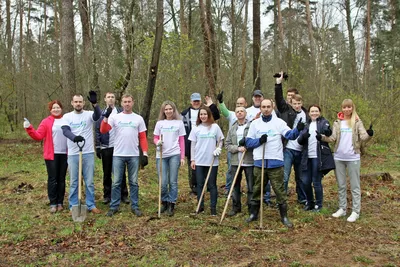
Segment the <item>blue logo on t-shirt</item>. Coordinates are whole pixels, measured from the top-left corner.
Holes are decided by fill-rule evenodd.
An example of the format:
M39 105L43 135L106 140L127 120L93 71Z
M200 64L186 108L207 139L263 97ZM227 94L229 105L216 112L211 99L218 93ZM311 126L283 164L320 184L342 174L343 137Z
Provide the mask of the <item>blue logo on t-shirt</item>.
M137 128L137 127L136 123L131 121L129 122L120 122L122 121L118 122L118 126L121 127Z
M86 125L86 121L82 121L78 123L74 123L72 121L70 124L70 128L73 129L82 128L80 127L84 128Z

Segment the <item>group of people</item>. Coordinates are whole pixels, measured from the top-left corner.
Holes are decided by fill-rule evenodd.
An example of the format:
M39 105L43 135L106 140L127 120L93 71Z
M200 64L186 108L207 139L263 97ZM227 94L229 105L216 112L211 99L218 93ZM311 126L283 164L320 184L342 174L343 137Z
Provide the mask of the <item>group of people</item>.
M308 211L320 211L323 206L323 194L322 177L335 168L339 194L339 209L331 216L336 217L345 216L347 211L346 176L350 177L352 197L352 212L346 221L353 222L358 219L361 207L360 172L360 145L373 135L372 125L367 131L358 116L353 101L347 98L343 102L338 117L331 130L329 122L321 116L321 107L312 104L307 111L303 106L303 99L296 89L289 89L285 100L283 96L282 84L284 76L282 71L275 81L275 100L265 98L261 90L255 90L252 97L253 105L249 108L244 97L237 98L235 111L229 111L223 101L223 93L218 94L219 110L210 97L206 97L203 105L200 93L193 93L190 98L191 105L180 114L172 101L166 101L162 103L153 135L153 142L156 147L156 164L161 185L161 212L173 217L178 195L178 170L187 163L190 193L197 196L199 207L198 212L204 212L204 200L201 196L205 182L210 196L210 214L216 217L218 199L217 180L219 157L224 147L227 151L228 168L225 187L228 192L233 185L232 208L227 216L233 216L242 211L241 200L241 183L243 170L246 178L247 191L248 223L257 220L262 201L270 203L271 186L276 195L276 200L282 223L289 228L293 226L288 217L287 199L289 179L292 167L294 168L297 200ZM121 202L130 203L132 212L137 216L142 216L139 205L138 169L148 164L148 146L144 119L132 111L134 103L132 95L121 96L121 109L115 106L115 94L108 92L104 98L106 107L102 112L98 106L96 93L90 90L88 98L95 111L82 110L85 104L82 94L73 96L71 104L75 110L62 116L62 104L56 100L49 103L50 116L42 121L36 131L26 118L23 125L34 140L44 140L44 155L48 176L48 193L51 214L62 210L65 191L65 176L68 167L70 176L69 208L77 204L79 153L78 143L85 142L82 153L83 174L86 190L86 203L89 211L97 214L102 212L96 207L94 195L94 153L103 161L103 203L111 205L106 216L112 216L117 213ZM220 118L220 112L230 122L226 138L216 121ZM334 143L334 154L330 149L328 143ZM93 125L96 129L96 137L93 136ZM260 195L264 188L266 194ZM235 173L237 177L233 184ZM128 179L130 200L128 193Z

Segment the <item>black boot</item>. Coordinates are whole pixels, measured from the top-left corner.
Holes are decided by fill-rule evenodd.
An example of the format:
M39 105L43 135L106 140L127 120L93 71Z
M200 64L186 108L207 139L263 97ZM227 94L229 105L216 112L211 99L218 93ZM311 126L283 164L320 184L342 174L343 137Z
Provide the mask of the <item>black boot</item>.
M175 203L170 202L168 207L167 214L167 215L171 217L174 216L174 211Z
M315 205L315 203L313 202L307 202L304 207L303 210L306 211L310 211L314 209Z
M163 212L167 211L168 207L168 202L166 201L162 201L161 212L161 213L165 213Z
M245 221L249 223L251 223L249 222L256 221L258 219L258 215L260 207L260 204L252 204L251 207L251 212L249 218Z
M287 205L286 203L284 204L279 204L279 212L280 210L281 221L286 227L291 228L293 227L293 225L289 220L287 216Z

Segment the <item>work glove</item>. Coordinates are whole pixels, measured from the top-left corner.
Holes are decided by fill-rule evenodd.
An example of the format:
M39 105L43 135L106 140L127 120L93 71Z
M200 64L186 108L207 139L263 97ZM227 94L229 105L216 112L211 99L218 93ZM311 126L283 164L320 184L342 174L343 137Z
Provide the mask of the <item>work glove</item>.
M74 140L73 141L73 142L78 143L79 142L83 142L85 140L84 137L80 136L75 136Z
M214 150L213 155L215 156L219 156L221 153L222 149L219 147L218 147Z
M367 130L366 131L368 135L372 137L374 133L374 132L372 128L372 124L371 122L369 129Z
M156 144L157 147L161 147L163 145L163 141L160 139L159 139Z
M260 144L262 144L267 142L267 136L268 138L267 134L263 134L259 139Z
M217 96L217 101L218 99L219 103L223 103L223 91L221 91Z
M317 130L316 133L316 138L319 142L320 141L322 140L322 136Z
M238 145L241 146L245 147L245 137L244 137L239 141Z
M113 108L109 106L106 110L105 114L104 115L105 118L109 118L109 117L111 114L113 110Z
M147 155L143 155L141 158L141 165L144 167L148 165L148 156Z
M302 118L301 117L296 127L299 132L303 130L305 127L305 123L302 122Z
M304 139L308 139L310 136L309 132L307 132L309 131L305 132L302 134L302 138Z
M28 119L26 118L24 118L24 120L23 124L24 128L29 128L30 124L31 125Z
M95 91L91 90L90 92L89 90L89 96L87 97L88 99L92 104L92 105L97 104L97 93Z
M324 135L328 137L332 135L332 129L331 131L329 124L328 127L324 132Z
M103 158L102 157L101 152L101 148L100 147L96 147L96 154L99 159Z

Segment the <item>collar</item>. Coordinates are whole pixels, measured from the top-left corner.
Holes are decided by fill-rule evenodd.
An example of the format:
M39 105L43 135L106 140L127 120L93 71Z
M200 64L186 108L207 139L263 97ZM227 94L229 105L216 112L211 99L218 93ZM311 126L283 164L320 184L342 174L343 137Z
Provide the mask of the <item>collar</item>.
M272 118L272 114L271 114L267 116L261 115L261 117L264 122L269 122Z

